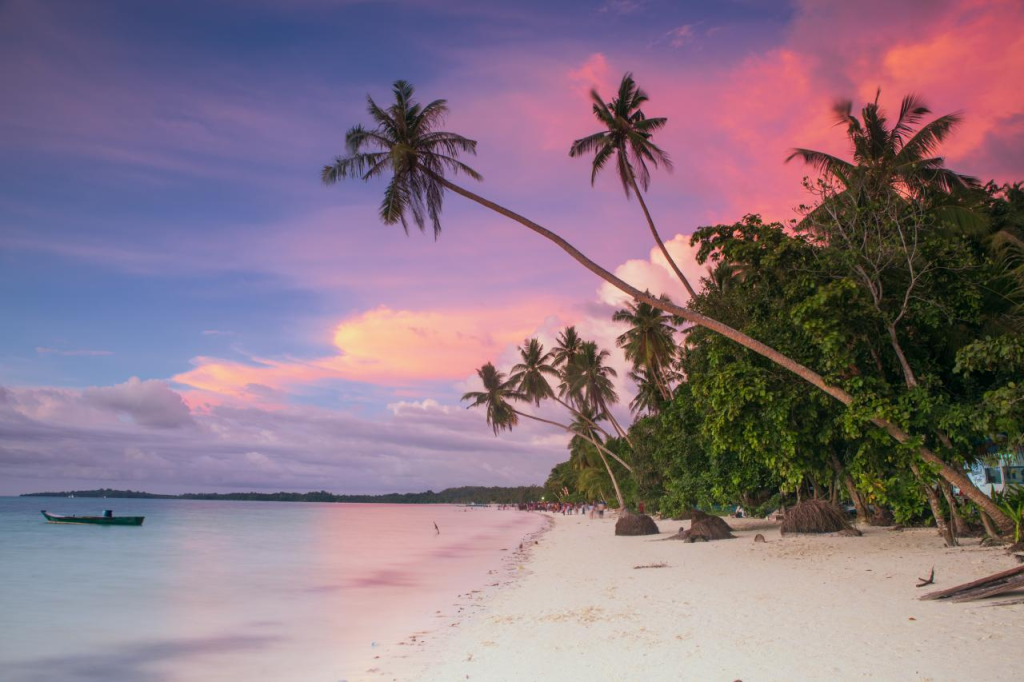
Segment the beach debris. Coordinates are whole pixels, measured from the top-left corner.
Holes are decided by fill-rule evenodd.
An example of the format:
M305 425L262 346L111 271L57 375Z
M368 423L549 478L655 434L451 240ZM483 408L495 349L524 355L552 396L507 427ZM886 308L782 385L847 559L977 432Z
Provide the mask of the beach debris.
M851 527L842 530L837 533L838 536L847 537L862 537L862 532L855 528Z
M788 510L782 523L781 530L782 535L790 533L805 533L812 534L835 533L849 529L854 530L847 520L846 515L841 508L824 500L811 498L803 501L795 505ZM854 534L860 535L859 531Z
M627 510L623 510L615 524L615 536L630 536L653 535L661 533L656 523L651 517L645 514L636 514Z
M1000 601L982 605L984 607L1009 606L1011 605L1024 604L1024 598L1015 599Z
M918 577L919 582L916 586L918 588L934 584L935 574L934 565L931 570L930 576L926 579Z
M766 543L767 541L763 534L759 533L755 535L754 540L755 543Z
M709 515L699 510L693 510L690 529L680 528L679 533L664 539L669 540L679 540L690 543L727 539L731 539L735 537L732 533L732 529L725 520L720 517Z
M440 534L440 530L436 522L436 520L433 524L435 528L436 534L438 535Z
M919 598L923 600L943 600L948 599L954 602L968 601L996 595L1019 589L1024 589L1024 564L1011 569L987 576L983 578L947 589L926 594Z
M663 568L668 567L668 564L664 562L659 562L655 563L636 565L632 568L637 569L648 569Z

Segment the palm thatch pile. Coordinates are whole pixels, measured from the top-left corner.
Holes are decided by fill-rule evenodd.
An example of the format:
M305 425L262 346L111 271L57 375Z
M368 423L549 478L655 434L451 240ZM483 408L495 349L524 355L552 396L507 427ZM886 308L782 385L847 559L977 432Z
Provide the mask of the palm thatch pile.
M666 539L679 540L689 543L728 539L734 538L731 528L725 520L720 517L709 515L699 510L693 510L690 529L681 528L677 534Z
M620 514L615 526L615 535L620 536L630 536L653 535L659 534L660 531L655 521L649 516L645 514L636 514L625 509Z
M782 522L781 531L783 535L790 533L840 533L845 536L858 536L862 534L850 525L843 510L827 501L819 499L809 499L801 502L787 510Z

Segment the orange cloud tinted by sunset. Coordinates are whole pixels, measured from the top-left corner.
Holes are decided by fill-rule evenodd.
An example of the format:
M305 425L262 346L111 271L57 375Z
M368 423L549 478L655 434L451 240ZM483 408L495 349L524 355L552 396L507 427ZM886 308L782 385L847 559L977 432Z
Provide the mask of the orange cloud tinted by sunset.
M254 358L248 363L205 357L194 358L193 369L174 377L174 381L202 391L256 401L269 389L278 391L326 380L341 379L393 386L435 380L455 380L463 378L484 362L493 359L511 344L519 342L532 333L540 322L557 309L550 300L538 300L509 308L418 311L394 310L384 306L358 314L341 322L334 330L333 342L338 354L309 360Z

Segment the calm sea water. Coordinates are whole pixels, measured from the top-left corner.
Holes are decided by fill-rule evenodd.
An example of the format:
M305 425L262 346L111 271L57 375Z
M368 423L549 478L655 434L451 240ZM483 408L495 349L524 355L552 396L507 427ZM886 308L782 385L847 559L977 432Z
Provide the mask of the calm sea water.
M296 680L315 682L360 679L380 649L412 633L439 625L438 611L447 614L458 595L494 582L488 571L501 570L510 550L544 524L539 514L448 506L367 505L58 498L0 498L0 679L10 682L75 681ZM99 527L47 524L38 511L44 508L61 514L92 514L111 507L117 515L146 515L143 527Z

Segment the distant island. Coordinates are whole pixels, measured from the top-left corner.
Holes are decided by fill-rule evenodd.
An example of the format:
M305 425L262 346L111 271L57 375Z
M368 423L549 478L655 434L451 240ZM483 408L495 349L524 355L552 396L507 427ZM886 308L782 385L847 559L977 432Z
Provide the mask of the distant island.
M25 493L20 497L58 497L172 499L244 501L364 503L417 504L458 504L481 503L512 504L541 499L545 491L541 486L497 487L465 486L445 489L439 492L430 490L418 493L393 493L378 495L338 495L324 491L302 493L290 492L263 493L251 492L217 493L188 493L177 495L157 494L140 491L107 489Z

